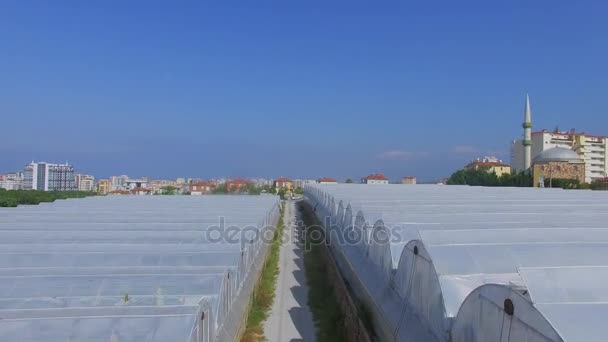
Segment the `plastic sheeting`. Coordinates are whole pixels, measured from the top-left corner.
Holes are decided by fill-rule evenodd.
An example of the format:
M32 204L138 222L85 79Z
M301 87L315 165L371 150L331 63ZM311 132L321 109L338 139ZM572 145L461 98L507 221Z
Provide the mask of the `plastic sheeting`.
M115 197L108 196L65 201L0 210L0 341L163 341L199 341L233 340L251 293L251 284L256 278L268 246L254 236L262 229L274 229L279 214L279 199L274 196L127 196ZM229 238L222 237L220 231L232 231Z
M331 251L339 257L347 260L338 264L348 280L361 285L354 291L371 309L378 330L383 340L494 341L605 341L599 325L582 329L567 321L572 315L564 313L576 309L582 318L602 312L608 287L597 285L590 287L582 282L606 283L600 275L588 280L579 273L588 268L597 269L608 265L608 192L567 191L556 189L507 188L419 185L307 185L305 195L332 238ZM566 300L579 293L595 293L572 303ZM505 312L506 298L517 307L512 315ZM560 298L543 301L536 300L550 293ZM595 325L595 317L587 319L588 325ZM555 309L567 302L571 306ZM343 236L361 236L350 239Z

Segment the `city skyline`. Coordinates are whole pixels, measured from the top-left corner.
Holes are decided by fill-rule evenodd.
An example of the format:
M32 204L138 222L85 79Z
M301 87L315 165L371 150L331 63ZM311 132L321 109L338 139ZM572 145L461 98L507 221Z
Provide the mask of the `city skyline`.
M522 97L529 91L534 106L534 130L574 129L601 136L608 124L604 57L608 51L603 41L608 28L603 16L608 5L598 1L567 4L545 2L498 4L475 2L431 4L377 6L355 3L285 3L186 5L182 7L133 2L119 6L88 3L79 5L3 3L0 36L0 111L5 129L0 139L1 172L20 171L27 160L66 161L78 166L80 171L103 179L119 173L169 179L181 176L220 177L271 177L314 178L324 176L355 179L373 172L383 172L393 179L412 174L425 182L447 176L473 158L491 154L508 161L511 140L521 138Z

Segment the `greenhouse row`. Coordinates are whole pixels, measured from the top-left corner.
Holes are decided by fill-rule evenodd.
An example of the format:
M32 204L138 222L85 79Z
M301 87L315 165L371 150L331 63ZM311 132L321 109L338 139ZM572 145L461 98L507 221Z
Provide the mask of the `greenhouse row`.
M382 341L444 341L467 342L508 341L606 341L604 322L608 312L608 193L576 190L425 185L370 185L341 184L337 185L306 185L305 195L325 229L327 242L342 274L358 299L370 314L375 333Z
M64 200L39 205L2 209L0 215L0 341L41 341L182 342L233 341L238 335L256 281L268 249L260 233L267 230L273 231L278 219L280 202L277 196L110 196L71 200Z

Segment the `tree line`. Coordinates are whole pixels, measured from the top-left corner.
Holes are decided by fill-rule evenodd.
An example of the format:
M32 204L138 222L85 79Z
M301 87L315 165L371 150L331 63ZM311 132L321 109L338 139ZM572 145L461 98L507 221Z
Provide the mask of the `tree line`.
M481 168L477 169L461 169L452 174L447 181L447 184L452 185L462 185L485 186L499 186L522 187L533 187L533 181L532 177L528 172L522 171L511 174L503 173L500 177L494 172L489 172L486 169Z
M0 207L16 207L23 204L34 205L44 202L52 202L58 199L80 198L97 195L93 192L75 191L50 191L28 190L12 190L0 189Z
M499 177L495 172L490 172L486 169L480 168L478 169L462 169L457 171L450 176L446 184L451 185L493 186L518 187L533 187L533 176L527 172L523 171L511 174L503 174ZM608 190L608 182L604 182L596 180L590 183L580 182L578 179L544 178L544 184L545 188L579 189L604 190Z

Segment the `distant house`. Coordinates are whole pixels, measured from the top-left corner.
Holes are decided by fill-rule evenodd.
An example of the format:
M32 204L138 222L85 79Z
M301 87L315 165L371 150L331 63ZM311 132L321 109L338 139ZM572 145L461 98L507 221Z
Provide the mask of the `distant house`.
M291 189L293 186L293 181L289 179L284 177L280 177L274 181L274 185L276 189L284 189L291 190Z
M388 184L389 182L388 178L383 174L381 173L376 173L369 175L361 179L361 183L364 184Z
M323 178L318 179L317 183L320 184L337 184L337 180L333 178L325 177Z
M134 195L150 195L153 191L153 189L145 188L141 187L137 187L130 190L130 193Z
M506 164L494 157L485 157L483 158L479 158L473 161L464 168L468 169L472 169L479 170L479 169L486 170L491 173L494 172L499 178L503 174L511 174L511 167L507 164Z
M416 177L412 176L405 176L404 178L403 176L401 183L403 184L407 184L412 185L417 184L417 180Z
M250 184L250 181L245 179L234 179L226 181L226 190L229 192L244 192L249 184Z
M189 191L191 195L199 195L208 194L212 192L215 187L213 183L201 181L197 182L196 182L189 185Z

